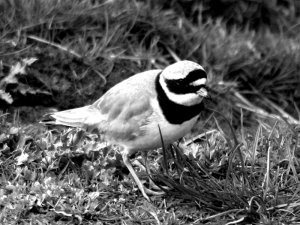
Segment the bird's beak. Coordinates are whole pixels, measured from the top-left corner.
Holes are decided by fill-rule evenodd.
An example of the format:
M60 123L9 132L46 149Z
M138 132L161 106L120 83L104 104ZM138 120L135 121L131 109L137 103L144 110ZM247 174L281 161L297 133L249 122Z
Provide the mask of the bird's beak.
M201 96L202 97L208 97L208 92L206 88L203 87L201 88L197 91L197 94Z

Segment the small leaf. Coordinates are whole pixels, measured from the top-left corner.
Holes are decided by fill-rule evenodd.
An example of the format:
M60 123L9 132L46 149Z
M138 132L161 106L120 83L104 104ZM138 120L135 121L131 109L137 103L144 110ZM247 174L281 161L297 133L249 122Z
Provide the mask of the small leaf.
M0 81L0 89L2 86L3 90L5 88L7 84L13 84L18 83L18 79L16 77L17 74L26 74L26 73L25 69L27 65L30 65L38 59L35 58L26 58L21 61L23 62L18 62L13 66L12 66L8 75Z
M14 135L18 134L19 132L19 128L15 127L11 127L9 131L9 134Z
M8 103L8 104L12 104L13 100L10 94L5 92L6 91L4 91L0 89L0 99L1 99Z
M29 155L26 153L21 152L23 153L19 156L17 158L16 156L17 164L18 166L24 164L28 159Z
M39 59L33 57L31 58L24 58L22 61L22 63L25 65L23 66L30 65Z

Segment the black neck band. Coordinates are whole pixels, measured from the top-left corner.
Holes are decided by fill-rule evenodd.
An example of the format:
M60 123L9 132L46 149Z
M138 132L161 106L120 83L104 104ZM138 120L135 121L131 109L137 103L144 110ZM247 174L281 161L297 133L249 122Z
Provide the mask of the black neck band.
M172 124L181 124L191 119L200 113L204 108L204 106L202 102L196 105L190 106L186 106L178 104L170 100L161 86L159 82L160 74L157 75L155 82L155 86L156 88L158 101L164 115L168 122Z

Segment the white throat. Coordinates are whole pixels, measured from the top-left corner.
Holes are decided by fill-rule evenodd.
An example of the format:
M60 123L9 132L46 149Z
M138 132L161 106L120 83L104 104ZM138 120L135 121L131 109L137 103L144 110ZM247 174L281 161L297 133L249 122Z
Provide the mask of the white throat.
M199 104L203 99L204 98L195 93L179 94L178 94L171 92L170 91L167 87L167 85L163 77L163 76L160 75L159 80L159 82L163 90L169 99L174 102L181 105L187 106L191 106Z

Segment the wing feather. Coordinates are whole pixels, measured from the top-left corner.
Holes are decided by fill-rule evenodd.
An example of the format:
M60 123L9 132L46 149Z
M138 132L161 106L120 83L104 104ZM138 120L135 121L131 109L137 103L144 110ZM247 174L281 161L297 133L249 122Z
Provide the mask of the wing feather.
M131 141L138 137L145 135L146 129L145 129L153 112L150 100L156 98L154 83L155 78L159 72L159 70L154 70L147 74L143 73L134 76L120 83L112 88L91 106L98 109L105 119L99 126L99 129L109 138L114 140L109 140L111 141L118 142ZM145 79L149 79L145 83ZM139 78L136 76L143 76Z

